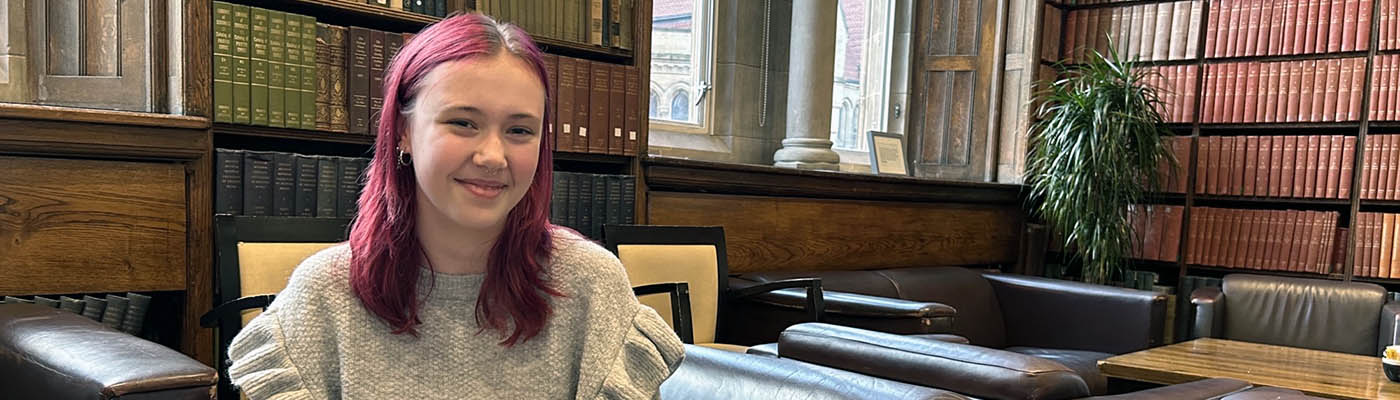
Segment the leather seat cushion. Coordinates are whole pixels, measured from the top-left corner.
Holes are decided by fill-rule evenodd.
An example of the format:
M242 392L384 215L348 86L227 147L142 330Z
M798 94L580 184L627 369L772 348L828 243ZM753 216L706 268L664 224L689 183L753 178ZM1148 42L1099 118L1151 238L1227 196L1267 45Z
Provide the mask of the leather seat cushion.
M778 343L767 343L749 347L746 351L747 354L762 355L762 356L779 357Z
M1088 386L1092 395L1102 395L1106 393L1107 387L1107 379L1100 371L1097 364L1099 360L1105 359L1113 356L1113 354L1080 350L1053 349L1030 347L1008 347L1003 350L1038 357L1057 362L1069 368L1078 374Z
M1224 397L1220 400L1311 400L1315 399L1319 400L1323 398L1305 395L1301 392L1296 390L1271 387L1260 387L1238 392Z

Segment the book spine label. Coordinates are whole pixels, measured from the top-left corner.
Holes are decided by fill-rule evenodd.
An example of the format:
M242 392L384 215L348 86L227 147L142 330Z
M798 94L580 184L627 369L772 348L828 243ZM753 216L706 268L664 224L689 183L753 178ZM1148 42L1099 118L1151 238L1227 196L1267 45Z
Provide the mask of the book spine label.
M244 151L243 156L243 193L244 215L255 216L271 216L273 190L272 185L273 176L272 171L272 165L273 161L271 153L251 151Z
M233 57L234 64L232 85L233 89L233 99L234 122L241 124L248 124L252 123L251 100L251 62L250 58L251 54L250 12L248 6L238 5L232 5L233 15L232 23Z
M288 153L273 153L273 189L272 216L295 216L296 174L295 155Z
M302 71L300 67L302 61L301 42L300 38L303 27L301 17L296 14L286 13L284 23L284 34L283 41L285 45L283 78L284 82L283 102L284 110L283 122L287 128L300 128L302 124L301 95L300 86ZM308 27L305 29L314 29L314 27Z
M243 215L243 203L242 152L237 150L222 149L216 149L215 156L215 175L214 180L216 184L215 191L215 214Z
M337 169L338 157L323 157L317 157L317 170L316 202L315 217L337 217L337 201L339 177Z
M250 7L250 33L251 41L250 64L250 82L251 124L264 126L268 125L268 98L269 92L268 81L269 67L268 62L269 58L268 29L268 11L260 8Z
M318 168L317 159L311 156L299 155L294 155L294 174L295 178L293 203L294 215L301 217L316 217L317 200Z
M278 11L268 11L268 44L268 125L275 127L286 127L285 120L285 72L286 38L285 30L286 14Z
M213 4L213 70L214 114L215 122L228 123L235 122L233 107L234 76L235 58L233 46L233 5L228 3L216 1Z
M645 116L644 111L639 108L640 82L639 70L634 66L625 66L625 104L624 141L623 154L630 156L637 154L638 140L638 128Z
M368 29L357 27L349 27L348 45L349 63L347 68L348 92L350 100L348 107L350 124L349 129L350 133L364 135L369 134L370 96L370 33Z

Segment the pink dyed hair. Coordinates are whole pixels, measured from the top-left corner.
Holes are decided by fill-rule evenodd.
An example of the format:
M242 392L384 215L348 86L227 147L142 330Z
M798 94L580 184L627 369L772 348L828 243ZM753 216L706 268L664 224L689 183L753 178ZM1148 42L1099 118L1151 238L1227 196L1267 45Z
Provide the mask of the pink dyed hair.
M422 78L441 63L491 56L504 51L527 62L545 86L547 100L552 98L541 52L524 30L479 14L454 15L424 29L401 48L385 72L383 111L379 121L373 159L368 169L366 186L360 196L358 216L351 229L349 242L352 250L350 277L352 287L363 306L392 327L394 333L416 335L420 323L417 284L426 259L415 231L416 183L411 167L399 167L396 159L407 110L411 109ZM551 312L547 295L562 296L546 282L544 263L552 252L552 226L548 219L551 192L552 136L542 133L539 160L529 191L507 215L504 230L490 250L486 274L476 305L476 323L507 336L500 344L508 347L538 335ZM555 117L546 100L544 127L548 127Z

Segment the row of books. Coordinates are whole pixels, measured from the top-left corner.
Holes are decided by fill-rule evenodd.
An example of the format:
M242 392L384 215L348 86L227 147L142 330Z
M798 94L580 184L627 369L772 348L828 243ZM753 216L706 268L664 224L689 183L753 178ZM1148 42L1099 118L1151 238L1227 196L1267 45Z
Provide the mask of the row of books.
M1193 207L1189 227L1186 260L1188 264L1247 269L1330 274L1342 259L1338 256L1344 248L1346 229L1337 227L1339 212L1330 211L1233 209L1202 207Z
M645 113L647 105L641 102L645 84L636 67L553 55L545 56L545 63L555 97L552 107L557 111L554 125L547 128L554 137L557 151L623 155L636 155L638 143L646 127Z
M1354 250L1353 276L1379 278L1400 278L1400 226L1396 226L1400 219L1400 215L1389 213L1359 212L1354 225L1357 232Z
M553 189L551 201L551 223L567 227L591 238L602 239L602 225L607 224L635 224L635 199L636 193L635 176L581 173L558 171L553 171Z
M402 10L415 13L439 17L446 17L449 13L447 0L363 0L369 4L376 5L387 8Z
M1179 251L1182 217L1184 210L1183 206L1165 205L1129 205L1128 212L1128 220L1135 234L1130 251L1130 257L1137 259L1175 262Z
M1356 138L1349 136L1311 136L1265 136L1205 137L1199 138L1196 168L1196 193L1213 195L1291 198L1316 198L1349 199L1353 170Z
M1206 71L1201 123L1251 123L1356 121L1360 116L1366 62L1364 58L1266 62L1225 63L1209 65Z
M1052 7L1047 8L1045 28L1055 37L1063 37L1060 47L1062 60L1075 63L1086 61L1089 49L1107 55L1110 46L1124 58L1146 61L1175 60L1195 58L1200 35L1199 22L1202 10L1202 1L1192 0L1109 8L1100 8L1069 11L1063 21L1063 33L1059 32L1061 18L1058 10Z
M1390 50L1400 48L1400 31L1400 0L1378 0L1379 8L1379 28L1378 49L1383 50ZM1357 50L1364 50L1363 47Z
M1380 200L1400 200L1400 135L1368 135L1363 154L1362 175L1360 185L1360 195L1361 199Z
M1158 94L1161 101L1158 112L1162 115L1164 122L1173 123L1188 123L1193 122L1197 91L1194 90L1199 69L1196 65L1179 65L1171 66L1148 67L1149 72L1146 76L1145 84L1158 89Z
M363 185L361 174L368 167L370 158L307 155L288 153L225 149L219 148L215 154L215 214L259 216L289 216L343 218L353 217Z
M1212 2L1206 29L1206 57L1266 56L1367 50L1369 45L1372 10L1372 0L1226 0Z
M514 23L537 37L629 50L634 47L634 24L636 0L478 0L479 11L489 14L500 20Z
M0 304L11 303L22 303L35 304L60 309L84 316L114 329L138 336L143 333L147 311L149 310L152 298L147 295L129 292L124 295L108 294L101 297L86 295L80 297L61 296L57 298L46 296L21 297L7 296L0 300Z
M1376 55L1373 61L1371 84L1372 89L1368 116L1370 120L1391 121L1400 119L1400 67L1400 55Z

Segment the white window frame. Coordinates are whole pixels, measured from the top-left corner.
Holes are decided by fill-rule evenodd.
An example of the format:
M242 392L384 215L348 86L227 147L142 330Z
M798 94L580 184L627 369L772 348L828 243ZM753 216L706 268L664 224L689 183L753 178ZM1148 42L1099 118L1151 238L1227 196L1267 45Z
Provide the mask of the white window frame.
M901 6L899 0L874 0L867 3L866 12L870 13L873 8L869 3L885 1L883 18L884 31L880 33L885 44L878 53L871 52L875 36L867 31L863 64L867 66L862 72L862 97L875 104L866 104L863 100L856 117L859 140L864 141L869 130L902 134L902 129L889 129L892 116L889 111L892 103L892 79L896 76L907 76L908 64L907 59L896 59L896 31L900 30L897 14L908 11L908 7ZM855 151L832 147L840 155L841 164L852 166L861 171L868 170L870 164L868 151ZM878 69L873 66L885 66Z
M688 123L648 119L649 129L655 131L695 134L711 134L714 109L712 100L715 96L714 79L715 45L714 27L715 4L713 0L693 0L696 5L692 18L691 47L693 51L691 59L691 69L695 71L696 81L687 95L692 99L700 99L701 103L695 110L702 113L696 124ZM669 111L671 97L669 88L660 88L658 102L658 110L665 106ZM707 91L701 99L702 91Z

